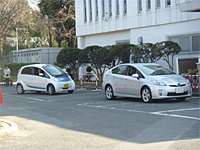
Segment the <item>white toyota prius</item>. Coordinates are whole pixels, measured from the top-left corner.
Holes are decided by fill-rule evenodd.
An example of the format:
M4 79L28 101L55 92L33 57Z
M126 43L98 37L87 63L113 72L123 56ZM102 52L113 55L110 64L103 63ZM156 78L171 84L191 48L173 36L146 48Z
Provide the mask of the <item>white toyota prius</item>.
M35 64L33 65L22 66L18 73L16 86L16 90L18 94L22 94L26 91L35 91L40 92L42 91L47 92L51 95L52 95L56 92L63 92L67 91L72 94L75 88L75 84L74 82L68 74L61 69L59 67L47 64Z
M150 102L154 99L176 98L179 101L184 101L186 98L191 96L192 94L191 86L189 81L181 76L162 66L154 63L137 63L133 64L129 63L130 64L122 64L115 67L109 70L104 74L103 79L102 87L108 100L114 99L116 96L129 97L141 98L146 103Z

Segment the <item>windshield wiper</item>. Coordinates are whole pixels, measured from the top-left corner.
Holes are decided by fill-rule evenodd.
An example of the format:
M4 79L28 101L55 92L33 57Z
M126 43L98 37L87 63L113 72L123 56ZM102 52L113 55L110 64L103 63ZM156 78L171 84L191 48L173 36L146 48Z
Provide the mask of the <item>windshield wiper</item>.
M173 72L169 72L171 73L167 73L170 74L177 74Z
M63 76L67 76L67 74L65 73L61 73L63 74L55 75L55 77Z

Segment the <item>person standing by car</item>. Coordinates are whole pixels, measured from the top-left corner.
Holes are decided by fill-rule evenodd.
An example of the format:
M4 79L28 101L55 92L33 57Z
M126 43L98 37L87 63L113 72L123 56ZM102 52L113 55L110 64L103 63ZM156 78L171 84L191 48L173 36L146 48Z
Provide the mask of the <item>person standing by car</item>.
M10 73L12 72L10 70L7 65L4 70L4 77L6 80L6 86L9 86Z

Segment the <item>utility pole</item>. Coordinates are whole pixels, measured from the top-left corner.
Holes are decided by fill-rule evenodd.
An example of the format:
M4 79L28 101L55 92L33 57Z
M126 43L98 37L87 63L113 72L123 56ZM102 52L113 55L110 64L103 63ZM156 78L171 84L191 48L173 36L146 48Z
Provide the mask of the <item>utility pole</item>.
M18 28L16 28L16 49L18 52Z

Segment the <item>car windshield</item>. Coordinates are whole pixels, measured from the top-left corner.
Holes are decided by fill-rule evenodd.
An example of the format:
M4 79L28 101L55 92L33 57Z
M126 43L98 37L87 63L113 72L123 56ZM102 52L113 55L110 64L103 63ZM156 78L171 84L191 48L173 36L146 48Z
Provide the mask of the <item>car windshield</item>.
M138 67L141 71L147 75L165 75L176 74L174 72L162 66L154 65L146 65Z
M44 66L43 69L48 72L51 76L58 77L67 77L68 76L66 72L63 71L63 70L56 66Z

